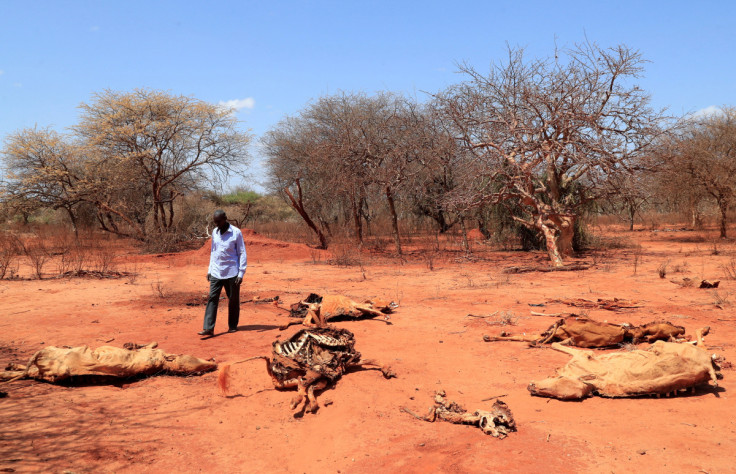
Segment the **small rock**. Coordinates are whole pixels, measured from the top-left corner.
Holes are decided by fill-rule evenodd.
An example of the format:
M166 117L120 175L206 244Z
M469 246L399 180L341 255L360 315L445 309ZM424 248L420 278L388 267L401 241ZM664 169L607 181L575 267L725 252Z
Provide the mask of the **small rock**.
M647 451L643 449L639 449L638 451L637 449L637 454L641 455L645 455Z

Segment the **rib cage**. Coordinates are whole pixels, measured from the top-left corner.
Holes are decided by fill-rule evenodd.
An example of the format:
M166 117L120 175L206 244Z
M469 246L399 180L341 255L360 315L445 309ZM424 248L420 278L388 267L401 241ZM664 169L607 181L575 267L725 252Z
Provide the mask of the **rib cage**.
M282 342L277 341L273 342L273 359L271 365L271 372L281 380L293 378L308 370L319 373L332 380L340 376L349 365L359 362L361 356L354 348L354 336L349 330L332 328L315 328L311 329L304 329L296 333L287 340Z
M309 353L311 348L310 339L317 343L319 345L334 348L342 347L346 345L345 341L325 335L316 334L309 332L304 332L298 340L293 342L289 341L274 344L274 350L278 353L286 357L292 358L306 348L304 352Z

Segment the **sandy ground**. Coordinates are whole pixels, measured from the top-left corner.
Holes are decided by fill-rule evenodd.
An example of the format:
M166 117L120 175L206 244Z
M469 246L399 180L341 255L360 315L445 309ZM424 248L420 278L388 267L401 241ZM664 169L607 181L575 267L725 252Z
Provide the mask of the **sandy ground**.
M296 418L288 405L293 393L275 391L260 361L233 366L232 397L218 395L215 373L194 377L161 376L119 385L68 387L28 381L2 386L9 396L0 400L0 470L7 472L343 472L680 472L736 472L736 371L725 369L719 389L673 398L602 399L568 402L532 397L525 388L530 381L546 377L569 359L567 355L518 343L484 343L481 336L505 331L539 333L556 318L531 315L530 310L552 313L572 310L559 304L529 307L559 297L620 297L639 301L642 307L617 313L589 309L591 318L636 324L661 319L685 326L690 335L701 326L710 325L709 350L736 362L736 281L724 279L718 291L682 287L670 281L685 277L723 279L723 266L736 256L736 245L722 243L719 256L694 233L627 233L643 245L635 274L635 249L622 249L582 257L595 265L590 271L502 275L503 267L544 261L544 255L490 251L471 261L450 255L433 262L434 270L424 261L403 263L374 260L363 266L340 267L314 261L317 254L305 246L272 241L248 234L249 266L241 297L280 295L288 304L311 292L342 293L357 299L378 295L401 303L390 325L371 320L339 323L356 334L356 348L365 356L391 364L399 378L385 381L376 370L351 372L318 398L333 401L315 413ZM227 335L226 303L221 305L215 337L202 340L196 334L203 322L207 250L167 256L127 256L141 274L137 278L0 281L0 360L21 363L43 346L124 344L157 341L166 352L185 353L222 362L269 354L272 341L298 330L278 331L287 314L275 306L243 303L240 332ZM440 388L469 410L491 407L481 400L501 394L517 420L518 432L501 441L468 426L421 422L398 410L402 405L423 414L432 403L433 393ZM518 325L503 328L486 323L494 318L467 318L466 314L489 314L495 311L512 313ZM659 278L656 268L669 260L667 278ZM726 299L719 310L716 299Z

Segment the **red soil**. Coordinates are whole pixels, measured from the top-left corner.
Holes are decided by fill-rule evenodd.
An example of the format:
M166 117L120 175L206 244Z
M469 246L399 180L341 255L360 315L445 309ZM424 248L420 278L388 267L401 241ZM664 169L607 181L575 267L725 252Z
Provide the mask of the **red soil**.
M627 234L644 246L634 274L635 250L602 251L589 271L511 275L501 274L503 267L543 261L544 255L503 252L484 253L477 261L437 259L431 271L426 263L391 264L367 261L362 269L315 264L312 249L246 233L250 261L242 297L280 295L288 304L311 292L343 293L356 299L379 295L401 303L390 325L372 320L338 323L356 333L357 349L366 357L392 364L399 378L385 381L376 370L349 373L317 399L334 402L314 413L295 419L288 405L293 393L275 391L260 361L233 366L232 397L218 396L215 373L189 378L162 376L116 386L65 387L28 381L0 386L9 396L1 400L0 468L20 471L145 472L555 472L734 472L736 371L726 369L718 392L706 391L674 398L602 399L568 402L531 397L525 388L530 381L550 375L569 358L549 349L530 349L519 343L484 343L481 336L502 331L537 333L549 326L555 317L531 316L530 310L553 313L573 310L557 304L529 307L558 297L617 297L640 301L643 307L618 313L590 309L591 317L635 324L662 319L685 326L690 335L700 326L711 326L710 350L736 361L735 281L724 279L724 268L736 254L733 244L721 245L719 256L688 234ZM225 361L268 354L287 313L272 305L242 304L241 332L226 335L226 304L221 305L216 337L202 341L196 334L202 323L208 244L202 250L167 256L126 256L119 266L135 265L141 274L137 279L1 281L0 358L3 362L23 362L38 349L50 345L98 345L156 341L166 351ZM491 407L486 398L500 394L514 413L519 429L503 441L487 436L473 427L421 422L398 410L402 406L424 413L440 387L454 400L471 410ZM519 317L517 326L502 328L465 315L491 313L508 311ZM672 281L685 277L723 280L719 292L679 286ZM669 275L660 279L656 268L669 259ZM719 310L713 302L726 298ZM166 299L151 287L161 287Z

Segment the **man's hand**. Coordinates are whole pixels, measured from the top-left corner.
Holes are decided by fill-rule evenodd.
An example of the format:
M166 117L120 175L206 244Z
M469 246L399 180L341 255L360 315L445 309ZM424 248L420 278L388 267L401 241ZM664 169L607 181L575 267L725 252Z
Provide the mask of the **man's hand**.
M241 276L237 276L235 280L235 284L238 285L240 285L242 283L243 279L243 277Z
M208 273L207 276L207 281L210 282L211 278L211 274Z

